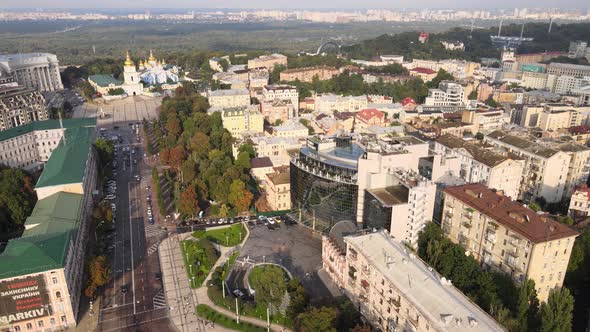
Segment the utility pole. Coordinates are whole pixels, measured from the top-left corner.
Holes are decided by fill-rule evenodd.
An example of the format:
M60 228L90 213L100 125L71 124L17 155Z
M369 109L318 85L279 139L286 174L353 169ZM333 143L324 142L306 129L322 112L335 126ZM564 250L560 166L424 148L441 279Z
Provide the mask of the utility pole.
M238 324L240 323L239 318L239 310L238 303L238 299L236 296L235 300L236 304L236 323Z
M268 305L267 308L267 332L270 332L270 325L269 310L270 312Z

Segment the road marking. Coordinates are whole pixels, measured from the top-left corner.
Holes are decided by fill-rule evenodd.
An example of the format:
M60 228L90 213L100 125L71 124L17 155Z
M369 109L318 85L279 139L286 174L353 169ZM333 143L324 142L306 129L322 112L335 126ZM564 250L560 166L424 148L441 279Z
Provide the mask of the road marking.
M134 270L134 259L133 246L134 248L133 241L133 231L131 219L131 187L129 182L128 185L128 205L129 218L130 236L131 258L131 274L132 278L133 298L133 311L135 315L136 313L135 287Z

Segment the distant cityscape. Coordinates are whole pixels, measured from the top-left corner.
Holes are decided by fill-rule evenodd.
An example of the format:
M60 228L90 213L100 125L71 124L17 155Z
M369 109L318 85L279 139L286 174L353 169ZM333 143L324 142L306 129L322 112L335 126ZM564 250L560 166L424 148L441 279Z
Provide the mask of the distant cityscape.
M251 10L213 9L201 10L153 12L149 10L141 11L127 11L127 13L107 13L103 11L40 10L18 10L18 15L14 15L16 10L5 10L0 13L0 20L10 21L19 20L169 20L219 22L249 22L272 21L304 21L326 23L372 22L376 21L393 22L450 21L473 20L498 20L502 19L523 20L555 20L584 21L590 19L590 9L569 9L555 8L551 9L529 8L516 8L512 9L414 9L400 10L374 9L347 11L283 10Z

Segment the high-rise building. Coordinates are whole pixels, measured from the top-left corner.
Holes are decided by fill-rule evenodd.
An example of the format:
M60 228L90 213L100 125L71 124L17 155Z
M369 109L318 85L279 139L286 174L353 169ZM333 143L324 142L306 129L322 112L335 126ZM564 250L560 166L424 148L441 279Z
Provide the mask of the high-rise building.
M465 104L465 91L463 86L457 83L448 81L444 81L440 83L438 88L434 89L429 89L428 96L426 99L424 104L428 106L460 106Z
M569 48L568 57L576 59L582 58L585 56L587 48L588 48L588 42L579 40L575 41L571 41L569 45Z
M59 69L59 63L56 55L45 53L26 53L24 54L14 54L0 55L0 72L12 75L17 82L23 86L36 89L40 91L54 91L63 89L63 85L61 79Z

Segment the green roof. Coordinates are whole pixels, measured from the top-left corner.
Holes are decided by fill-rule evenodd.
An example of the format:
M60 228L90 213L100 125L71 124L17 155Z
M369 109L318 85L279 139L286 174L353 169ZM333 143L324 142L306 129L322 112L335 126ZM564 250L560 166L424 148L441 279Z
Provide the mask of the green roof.
M25 223L26 229L20 238L10 240L5 250L0 256L0 279L62 268L65 263L69 241L75 239L79 225L81 205L83 200L83 195L63 192L59 192L38 201L31 215Z
M92 75L88 77L89 82L90 80L94 82L99 86L103 87L107 87L112 84L115 85L121 85L124 83L123 82L116 79L113 76L109 75L100 74L96 75Z
M0 141L2 141L26 134L35 131L47 130L56 129L60 128L59 120L46 120L44 121L39 121L28 123L28 124L12 128L4 131L0 131ZM85 127L96 127L96 118L75 118L73 119L63 119L62 122L64 128Z
M78 127L66 129L64 136L56 148L52 153L36 185L36 188L83 182L88 156L92 143L94 128L90 127Z

